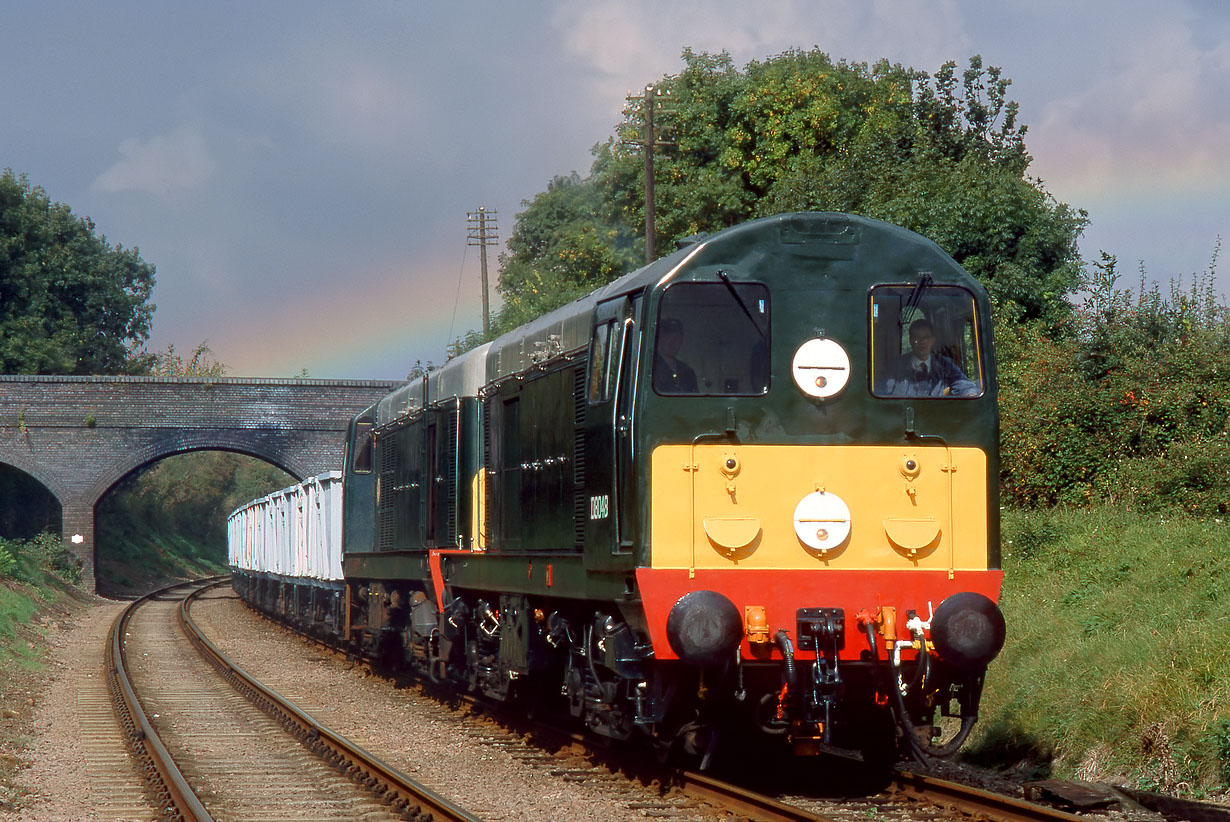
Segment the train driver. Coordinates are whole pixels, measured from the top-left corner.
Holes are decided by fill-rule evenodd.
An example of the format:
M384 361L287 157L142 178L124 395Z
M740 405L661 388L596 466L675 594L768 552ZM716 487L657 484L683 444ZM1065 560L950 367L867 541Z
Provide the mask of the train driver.
M941 397L948 396L978 396L978 389L954 361L944 355L932 350L935 342L933 325L926 318L913 321L909 328L911 351L898 357L890 370L887 386L887 394L891 396Z
M694 394L698 392L698 384L695 372L677 356L683 344L684 336L682 322L676 318L664 318L659 325L653 373L653 382L655 390L661 394Z

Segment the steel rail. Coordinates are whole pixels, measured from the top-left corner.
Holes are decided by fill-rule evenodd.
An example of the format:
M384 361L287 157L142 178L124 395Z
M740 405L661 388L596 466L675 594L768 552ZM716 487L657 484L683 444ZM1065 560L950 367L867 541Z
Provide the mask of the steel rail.
M204 657L231 684L259 707L279 721L285 729L307 747L408 818L421 819L425 817L443 822L482 822L482 820L318 722L289 701L255 679L224 654L203 633L190 616L191 603L204 591L226 584L227 578L202 587L185 598L179 607L178 620L185 633Z
M146 602L171 591L198 583L177 583L149 593L130 604L115 620L105 654L105 663L108 673L108 683L126 741L165 818L185 822L213 822L213 818L187 782L150 722L137 697L128 673L124 638L132 616Z
M773 798L697 772L682 771L677 773L673 784L690 796L715 801L723 807L734 810L750 819L766 822L832 822L832 818L778 801Z
M658 783L671 786L691 798L703 801L744 816L753 822L834 822L831 817L782 802L774 798L700 772L679 769L673 770L648 768L640 757L595 744L595 740L586 734L564 728L541 719L515 715L498 705L469 694L449 693L449 697L458 704L483 711L496 718L507 727L550 741L551 745L562 748L576 746L607 767L647 784Z
M938 778L904 771L896 771L892 777L898 789L909 795L916 795L929 801L953 807L965 812L987 817L1004 822L1087 822L1085 817L1039 804Z

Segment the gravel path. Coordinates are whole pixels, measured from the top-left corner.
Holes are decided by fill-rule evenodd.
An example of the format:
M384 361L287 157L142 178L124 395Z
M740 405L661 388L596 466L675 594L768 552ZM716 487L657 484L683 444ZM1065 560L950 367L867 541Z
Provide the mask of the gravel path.
M98 820L131 820L155 818L143 799L141 783L132 768L106 699L103 656L108 629L126 604L101 600L52 636L47 686L37 698L33 727L35 738L31 749L22 753L23 767L17 775L17 810L0 810L0 819L28 822L94 822Z

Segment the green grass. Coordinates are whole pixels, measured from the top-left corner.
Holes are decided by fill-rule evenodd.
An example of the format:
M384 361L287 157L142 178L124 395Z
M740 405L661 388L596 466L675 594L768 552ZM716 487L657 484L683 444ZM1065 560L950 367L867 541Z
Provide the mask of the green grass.
M1230 572L1227 561L1230 525L1223 521L1140 514L1108 506L1076 511L1004 512L1005 585L1001 603L1009 626L1006 648L988 673L980 724L968 752L971 759L1015 767L1026 773L1097 779L1121 775L1139 786L1200 793L1230 786Z
M225 548L204 546L180 534L161 532L137 526L100 544L97 556L97 586L100 594L112 596L125 596L143 593L174 581L227 573Z
M27 702L29 694L35 693L39 683L45 681L49 642L45 619L59 620L78 610L85 598L71 580L79 579L79 568L66 553L59 537L38 537L24 541L0 540L0 547L7 559L0 574L0 707L6 710L0 725L0 747L20 753L32 745L31 726L32 701ZM15 764L0 761L0 811L15 807L12 803L25 795L25 790L14 786Z
M0 584L0 654L4 653L3 649L17 637L17 627L28 623L37 609L37 604L31 594L22 590L16 584Z

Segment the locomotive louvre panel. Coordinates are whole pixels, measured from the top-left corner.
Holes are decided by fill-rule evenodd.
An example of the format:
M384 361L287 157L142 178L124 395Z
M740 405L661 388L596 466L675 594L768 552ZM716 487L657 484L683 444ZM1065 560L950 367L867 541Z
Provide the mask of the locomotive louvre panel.
M572 473L573 493L573 517L574 547L579 550L583 549L585 536L585 524L588 513L588 500L585 491L585 437L587 398L587 385L589 381L590 363L587 361L574 370L574 416Z
M429 415L424 444L425 465L422 480L426 498L424 546L456 546L458 534L457 521L458 499L458 465L460 454L458 434L459 428L459 410L455 407L433 409Z
M421 476L422 493L425 501L423 522L422 545L435 545L438 531L438 512L441 507L445 496L439 472L442 464L447 460L447 448L442 456L440 452L440 435L439 414L434 410L427 415L423 440L423 470ZM445 529L439 528L440 533Z
M483 485L482 535L479 541L480 547L489 550L497 543L497 530L496 501L498 497L498 449L493 427L499 416L496 412L497 397L488 397L482 401L482 474L481 481Z
M378 444L377 451L379 455L380 473L377 488L377 515L378 521L377 550L390 550L394 547L395 531L395 495L393 491L397 461L395 445L391 437L382 437Z
M455 408L445 412L446 422L441 450L444 455L442 473L444 480L445 496L443 506L443 528L436 533L450 545L456 545L458 541L457 513L458 509L458 472L461 455L460 450L460 408Z
M421 418L389 430L381 430L377 447L380 465L380 478L377 492L378 550L401 550L422 547L424 535L424 484L428 462L424 447L426 439L426 426Z

